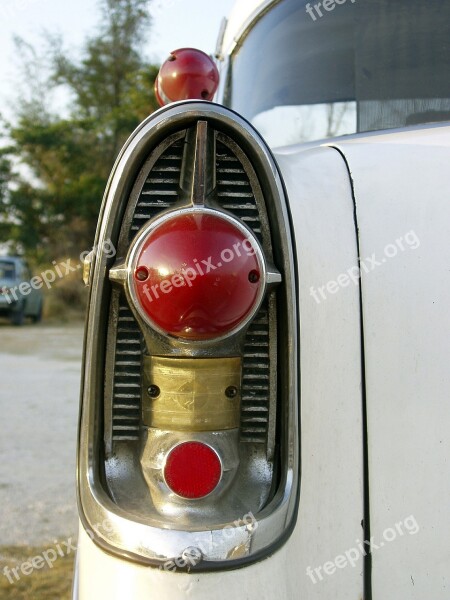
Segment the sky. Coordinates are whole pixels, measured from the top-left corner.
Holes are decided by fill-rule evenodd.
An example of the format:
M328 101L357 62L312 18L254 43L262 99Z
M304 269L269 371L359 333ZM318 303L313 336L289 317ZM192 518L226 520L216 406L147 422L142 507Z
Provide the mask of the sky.
M13 113L14 92L18 84L18 68L20 61L13 40L16 35L33 44L38 48L44 31L61 34L67 47L76 52L87 35L93 32L98 19L97 0L78 0L74 1L48 0L0 0L0 112L9 118ZM152 10L153 24L146 47L146 53L152 62L161 62L172 50L187 46L196 47L209 53L214 51L222 18L229 14L235 0L153 0Z

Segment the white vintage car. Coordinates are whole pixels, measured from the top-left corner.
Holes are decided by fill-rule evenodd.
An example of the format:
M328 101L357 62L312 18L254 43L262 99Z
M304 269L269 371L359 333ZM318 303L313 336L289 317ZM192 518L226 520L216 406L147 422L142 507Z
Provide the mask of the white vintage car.
M110 240L118 250L115 258L99 255L87 264L86 278L91 290L86 334L78 461L80 531L74 591L75 600L212 600L448 600L450 593L450 123L450 5L447 0L280 0L241 0L222 29L216 54L221 81L213 102L182 97L153 114L130 136L113 169L100 216L96 247ZM158 91L163 100L172 99L161 78Z

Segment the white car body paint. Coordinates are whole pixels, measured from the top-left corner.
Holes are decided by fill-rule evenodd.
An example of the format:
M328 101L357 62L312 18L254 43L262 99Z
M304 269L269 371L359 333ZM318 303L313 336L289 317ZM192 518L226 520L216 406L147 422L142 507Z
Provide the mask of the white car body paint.
M362 540L363 498L363 465L360 319L358 286L349 286L330 300L318 305L309 293L309 288L331 280L357 262L357 252L351 188L345 163L335 149L323 147L278 157L289 195L296 239L300 278L301 376L301 449L302 471L299 515L295 529L288 541L269 558L238 570L188 574L171 572L134 564L106 554L94 544L81 526L79 535L77 598L84 600L96 599L171 600L190 598L195 600L226 599L271 600L278 598L285 600L359 600L363 594L362 557L331 575L324 574L323 565L356 546L357 540ZM305 570L321 568L315 584Z
M312 285L316 290L358 264L351 184L354 188L361 257L370 268L361 272L367 404L371 535L379 548L372 553L372 599L418 600L427 597L436 600L448 599L450 522L448 518L450 437L449 389L450 315L447 304L450 297L450 173L449 168L450 126L432 125L388 132L350 136L313 149L299 145L274 152L288 191L295 233L300 283L301 365L301 452L302 468L299 517L293 535L280 550L267 559L240 570L197 574L172 573L137 565L107 555L92 542L81 527L78 561L79 598L137 599L220 598L331 600L361 598L363 591L362 560L338 570L314 584L306 573L306 567L316 568L357 546L363 535L360 522L363 517L362 407L359 288L351 283L317 304L309 292ZM402 524L403 533L388 541L382 536L386 530L396 530L396 524ZM421 245L412 249L406 242L405 236L413 231ZM419 529L412 536L403 523L412 516ZM385 247L397 243L397 255L385 257ZM372 269L366 258L374 256L380 264Z
M384 530L413 515L419 528L417 534L399 536L373 553L372 583L374 600L393 598L397 600L448 599L450 586L450 523L449 510L450 488L450 409L450 309L450 126L440 125L342 140L337 143L347 160L354 184L360 240L361 257L376 255L383 258L384 247L413 230L420 241L418 248L401 251L369 273L362 272L363 321L364 326L368 425L370 507L371 533L380 541Z

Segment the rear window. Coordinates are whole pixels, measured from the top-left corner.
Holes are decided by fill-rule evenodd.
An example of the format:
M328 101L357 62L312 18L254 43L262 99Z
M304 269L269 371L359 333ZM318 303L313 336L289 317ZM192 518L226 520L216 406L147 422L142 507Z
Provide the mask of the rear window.
M272 146L303 142L353 133L450 120L450 2L445 0L325 0L320 3L301 0L283 0L263 16L232 55L231 72L226 104L245 116L259 129Z
M15 277L15 268L13 263L6 261L1 261L0 259L0 279L13 280Z

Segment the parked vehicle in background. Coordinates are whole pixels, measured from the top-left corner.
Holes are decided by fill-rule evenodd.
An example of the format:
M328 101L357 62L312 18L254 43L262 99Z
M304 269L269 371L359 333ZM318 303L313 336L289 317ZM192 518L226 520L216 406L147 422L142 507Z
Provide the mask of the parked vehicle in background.
M26 318L30 318L35 323L40 322L42 318L43 306L43 296L42 291L30 285L32 275L28 265L22 258L11 256L0 256L0 317L5 317L9 319L13 325L21 326Z
M157 88L160 99L176 101L150 116L129 138L113 170L105 196L95 243L98 248L109 239L118 250L116 257L94 256L85 276L91 288L85 343L78 462L80 531L74 594L75 600L229 600L448 600L450 585L450 409L450 271L450 107L448 73L450 61L450 3L446 0L241 0L225 25L216 53L220 82L214 103L189 98L193 77L201 99L209 99L217 68L192 49L174 50L161 70Z

